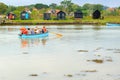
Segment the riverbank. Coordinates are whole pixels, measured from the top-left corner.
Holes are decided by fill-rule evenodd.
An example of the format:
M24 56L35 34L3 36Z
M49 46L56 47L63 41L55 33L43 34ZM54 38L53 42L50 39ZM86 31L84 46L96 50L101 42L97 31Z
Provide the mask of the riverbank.
M74 24L93 24L98 25L102 25L106 24L98 20L96 21L97 20L93 21L89 21L79 20L6 20L6 22L0 24L3 25L48 25L46 24L51 25L49 24L56 25L61 25Z
M112 23L119 23L120 25L119 17L120 19L120 16L107 16L109 17L105 17L104 19L93 19L90 17L84 17L83 19L79 19L69 20L71 19L63 20L7 20L3 23L0 24L1 25L60 25L75 24L85 24L90 25L88 24L99 25L104 25L109 22Z
M0 24L1 25L67 25L74 24L87 25L91 25L89 24L96 25L104 25L109 22L110 23L116 23L120 24L120 22L112 22L108 21L96 20L91 21L77 20L69 20L71 21L65 20L53 21L39 20L9 20L5 21L5 22Z

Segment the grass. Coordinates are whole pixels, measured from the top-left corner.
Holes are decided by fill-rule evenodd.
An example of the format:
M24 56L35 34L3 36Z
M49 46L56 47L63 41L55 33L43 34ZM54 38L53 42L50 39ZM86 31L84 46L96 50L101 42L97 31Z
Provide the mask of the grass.
M88 17L89 16L85 17L82 19L73 19L59 20L41 20L43 19L35 20L8 20L7 19L6 24L34 24L32 25L37 24L101 24L99 25L103 24L106 24L107 22L116 23L120 23L120 19L119 21L120 17L120 16L105 16L104 19L100 20L102 19L92 19L90 16Z

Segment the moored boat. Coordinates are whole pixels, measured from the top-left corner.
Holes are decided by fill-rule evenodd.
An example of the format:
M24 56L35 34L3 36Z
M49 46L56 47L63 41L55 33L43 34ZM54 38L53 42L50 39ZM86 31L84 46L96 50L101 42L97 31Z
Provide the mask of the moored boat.
M114 23L106 23L106 26L120 26L120 24Z
M45 33L36 34L28 35L24 35L26 34L19 35L20 38L41 38L46 37L50 34L47 32Z

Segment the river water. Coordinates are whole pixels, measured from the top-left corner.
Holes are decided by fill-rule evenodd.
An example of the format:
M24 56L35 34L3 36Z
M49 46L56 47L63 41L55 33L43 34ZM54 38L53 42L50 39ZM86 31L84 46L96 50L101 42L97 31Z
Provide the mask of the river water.
M28 39L21 39L18 37L19 31L20 33L19 28L23 26L1 26L0 29L0 80L120 80L120 27L95 26L91 25L46 25L49 31L49 37L42 38ZM43 27L40 25L38 25L39 28ZM28 26L33 28L36 26Z

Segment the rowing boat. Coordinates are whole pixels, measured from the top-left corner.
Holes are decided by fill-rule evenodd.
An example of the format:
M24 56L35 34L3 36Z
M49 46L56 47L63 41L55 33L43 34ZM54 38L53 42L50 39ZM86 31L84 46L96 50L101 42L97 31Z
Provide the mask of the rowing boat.
M50 34L47 32L45 33L35 34L26 35L24 34L18 36L21 38L41 38L46 37Z
M114 23L106 23L107 26L120 26L120 24Z

